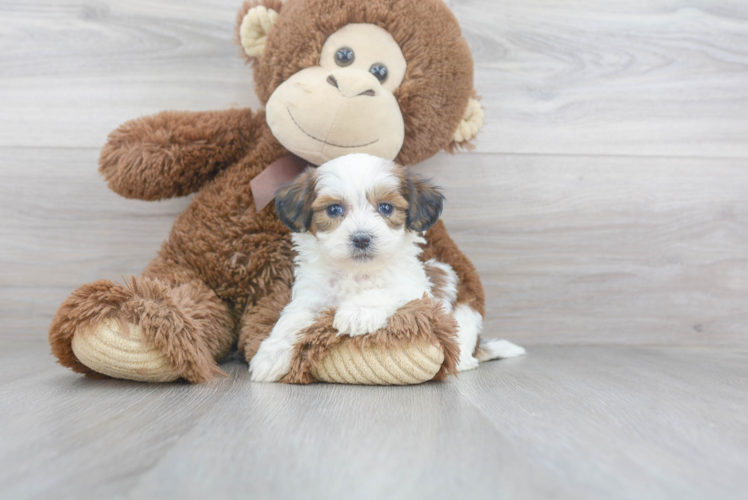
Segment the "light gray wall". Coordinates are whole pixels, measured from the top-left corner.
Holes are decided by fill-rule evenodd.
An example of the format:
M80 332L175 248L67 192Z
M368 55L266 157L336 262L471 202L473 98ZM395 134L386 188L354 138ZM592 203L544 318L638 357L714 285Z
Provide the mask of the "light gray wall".
M483 97L487 122L474 153L437 157L417 169L437 179L449 197L444 219L454 237L479 268L488 292L487 334L527 343L748 344L748 3L743 1L549 0L451 0L475 55L477 92ZM80 283L138 273L153 256L187 199L153 203L124 200L108 190L96 170L96 158L108 132L125 120L166 109L216 110L234 105L258 107L250 73L231 40L239 0L64 2L0 0L0 323L1 337L42 338L57 305Z

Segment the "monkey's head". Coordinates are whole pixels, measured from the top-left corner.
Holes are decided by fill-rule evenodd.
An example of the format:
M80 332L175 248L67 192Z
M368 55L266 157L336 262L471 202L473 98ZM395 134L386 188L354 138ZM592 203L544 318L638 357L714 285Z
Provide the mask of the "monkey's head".
M257 95L266 106L267 122L275 137L289 151L317 165L350 153L366 153L404 164L418 163L444 149L451 151L460 146L467 146L484 122L482 109L473 96L473 62L468 45L453 14L442 0L247 0L238 16L238 37L249 60L253 61Z

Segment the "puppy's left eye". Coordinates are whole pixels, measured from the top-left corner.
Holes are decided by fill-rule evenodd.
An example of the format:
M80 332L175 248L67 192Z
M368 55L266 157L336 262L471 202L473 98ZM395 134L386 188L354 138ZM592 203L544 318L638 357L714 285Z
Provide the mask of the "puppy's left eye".
M393 205L391 205L387 203L383 203L379 205L378 210L380 214L386 217L387 217L391 216L394 210L392 206Z
M338 217L342 215L344 211L342 206L338 204L336 204L328 207L327 207L326 211L328 216L332 218L334 218Z

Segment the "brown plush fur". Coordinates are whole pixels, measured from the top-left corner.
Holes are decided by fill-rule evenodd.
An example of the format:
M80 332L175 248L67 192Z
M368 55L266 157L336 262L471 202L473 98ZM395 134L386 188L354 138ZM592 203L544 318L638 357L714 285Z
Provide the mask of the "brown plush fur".
M90 369L78 362L71 348L72 337L78 328L92 325L105 319L114 318L120 320L122 329L127 335L126 321L140 326L147 343L156 347L166 356L170 363L183 377L191 382L205 382L222 373L214 360L228 354L233 339L231 333L232 322L229 311L213 292L199 282L190 282L173 288L158 280L143 277L130 279L123 285L101 280L84 286L75 291L62 305L53 319L50 336L53 352L63 364L80 373L91 373Z
M311 373L333 346L346 343L358 349L368 346L381 346L388 349L397 349L414 340L423 340L441 348L444 353L444 362L433 380L443 380L448 375L456 373L456 367L459 360L459 348L455 336L457 325L453 317L444 313L441 305L431 299L425 298L410 302L397 311L389 320L386 328L370 334L355 337L339 336L332 326L334 319L334 311L330 310L324 312L315 324L303 331L296 345L290 372L281 381L285 383L307 384L316 381Z
M226 111L206 112L188 112L166 111L152 117L141 118L128 122L112 133L100 156L100 170L108 180L110 187L124 197L151 200L188 195L196 191L209 179L225 168L239 160L256 141L257 121L250 109L231 109Z
M215 112L164 112L128 122L112 133L100 159L100 170L113 190L125 197L153 200L196 193L189 207L177 219L167 241L140 278L134 278L123 285L102 281L82 286L62 304L50 327L49 342L60 363L81 373L91 372L75 358L70 345L75 331L106 318L114 318L140 325L148 342L161 350L183 377L192 382L205 382L220 372L216 362L225 355L236 338L247 359L251 359L287 301L293 277L293 255L289 231L279 219L272 204L257 212L249 182L275 160L288 153L275 139L265 121L264 112L240 109ZM371 22L388 30L399 43L409 64L405 80L396 93L405 120L406 140L397 161L406 165L419 162L448 147L472 92L472 58L455 18L441 0L288 0L263 2L283 11L269 37L265 55L255 63L256 91L264 103L281 82L303 68L317 64L321 47L327 36L348 23ZM440 222L428 231L424 258L433 258L452 265L461 280L458 299L484 312L483 291L474 267L455 245ZM421 313L416 323L398 322L392 338L402 341L410 335L427 335L429 320L436 333L445 320L434 313ZM331 326L321 321L314 330L319 336ZM450 344L446 335L434 333L445 348ZM388 333L379 332L377 339L384 339Z
M282 83L300 70L317 65L322 47L328 37L346 25L353 23L367 23L377 25L388 31L399 45L407 62L405 79L395 93L405 119L405 143L396 161L404 165L416 164L451 146L453 135L463 117L469 99L473 94L473 62L469 47L453 14L442 0L321 0L309 1L289 0L280 7L278 1L246 2L245 9L260 3L283 13L268 37L264 55L253 62L257 96L265 104L273 91ZM238 18L237 28L242 23Z

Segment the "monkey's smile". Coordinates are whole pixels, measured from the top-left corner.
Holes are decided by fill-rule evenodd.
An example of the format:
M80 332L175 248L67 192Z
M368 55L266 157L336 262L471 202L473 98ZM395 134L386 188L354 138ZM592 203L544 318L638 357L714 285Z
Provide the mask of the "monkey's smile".
M373 141L369 143L358 145L340 145L332 143L326 141L313 136L303 129L298 123L295 119L290 110L287 106L288 113L292 120L299 130L312 139L319 142L332 146L340 148L360 148L372 145L380 141L378 139Z

